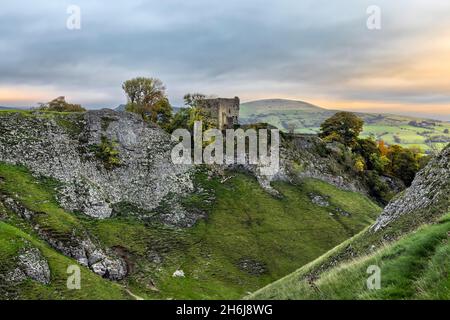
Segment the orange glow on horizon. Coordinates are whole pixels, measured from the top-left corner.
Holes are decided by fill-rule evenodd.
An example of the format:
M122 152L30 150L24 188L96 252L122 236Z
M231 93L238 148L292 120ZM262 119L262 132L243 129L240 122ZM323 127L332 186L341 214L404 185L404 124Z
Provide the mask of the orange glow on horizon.
M397 112L409 113L408 112L414 113L433 114L450 115L450 105L438 104L416 104L398 103L394 103L375 101L351 101L315 100L313 99L307 102L309 102L315 105L328 109L355 111L362 111L374 113L390 113L394 114Z
M0 87L0 104L11 105L28 104L35 105L40 102L48 101L52 97L56 97L57 95L53 90L31 87Z

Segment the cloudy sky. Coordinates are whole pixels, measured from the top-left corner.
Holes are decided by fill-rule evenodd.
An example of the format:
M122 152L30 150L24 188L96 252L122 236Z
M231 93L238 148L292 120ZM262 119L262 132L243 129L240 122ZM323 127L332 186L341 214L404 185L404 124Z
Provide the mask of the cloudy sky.
M329 108L416 114L450 119L450 0L344 0L340 1L304 0L129 0L125 1L63 0L0 0L0 105L32 105L64 94L70 102L97 108L117 106L126 100L120 86L124 80L137 76L159 77L166 84L171 103L181 106L183 93L198 92L226 97L240 96L243 101L267 98L283 98L303 100ZM66 26L68 5L77 5L81 10L81 30L69 30ZM369 16L366 11L371 4L381 8L381 30L368 30L366 23Z

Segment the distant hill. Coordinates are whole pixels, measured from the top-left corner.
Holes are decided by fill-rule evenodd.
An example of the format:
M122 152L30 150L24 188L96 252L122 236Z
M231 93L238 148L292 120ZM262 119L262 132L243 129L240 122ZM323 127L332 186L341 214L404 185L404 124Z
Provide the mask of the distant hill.
M113 110L118 111L120 111L118 112L125 111L125 109L126 105L124 104L122 104L120 105Z
M399 144L405 146L418 146L425 150L430 148L428 144L431 142L438 143L443 147L446 142L450 142L450 136L447 130L450 130L450 123L434 120L412 117L389 114L383 114L354 112L359 116L364 119L365 124L363 136L373 136L377 139L382 139L390 144ZM288 131L291 127L298 133L318 133L321 124L328 118L340 110L325 109L307 102L281 99L266 99L241 104L240 120L243 124L259 122L265 122L275 126L281 130Z

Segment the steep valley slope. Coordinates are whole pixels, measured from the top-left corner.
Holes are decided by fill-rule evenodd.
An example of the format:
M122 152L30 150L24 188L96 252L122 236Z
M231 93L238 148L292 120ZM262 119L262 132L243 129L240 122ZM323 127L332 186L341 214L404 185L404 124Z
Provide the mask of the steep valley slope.
M295 272L261 289L246 298L251 299L443 299L447 301L450 297L450 144L421 171L417 175L411 187L397 196L384 210L373 225L351 239L346 241L324 255L299 269ZM381 284L379 290L369 290L366 285L366 281L369 276L367 269L372 266L380 267Z
M5 111L0 112L0 299L132 299L138 297L149 299L186 299L240 298L290 273L356 234L374 222L382 209L366 196L364 185L357 181L328 156L316 155L317 145L313 138L293 140L282 147L282 169L279 176L266 181L251 168L234 167L176 166L170 161L171 137L160 129L146 124L133 114L103 110L77 114ZM66 285L70 265L81 266L81 290L69 290Z

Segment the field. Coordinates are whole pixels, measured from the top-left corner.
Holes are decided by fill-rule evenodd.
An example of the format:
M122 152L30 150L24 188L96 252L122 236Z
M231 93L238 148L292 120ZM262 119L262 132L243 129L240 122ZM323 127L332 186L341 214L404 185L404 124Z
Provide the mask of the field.
M434 120L420 119L412 117L384 114L355 113L359 116L364 119L365 123L362 136L367 137L371 136L378 140L382 139L389 144L397 144L407 147L420 147L423 151L428 151L432 148L442 149L450 140L450 123ZM273 100L266 100L244 103L241 106L240 118L242 123L267 122L285 131L293 130L298 133L314 134L319 131L321 123L338 111L325 109L303 102L278 99Z

